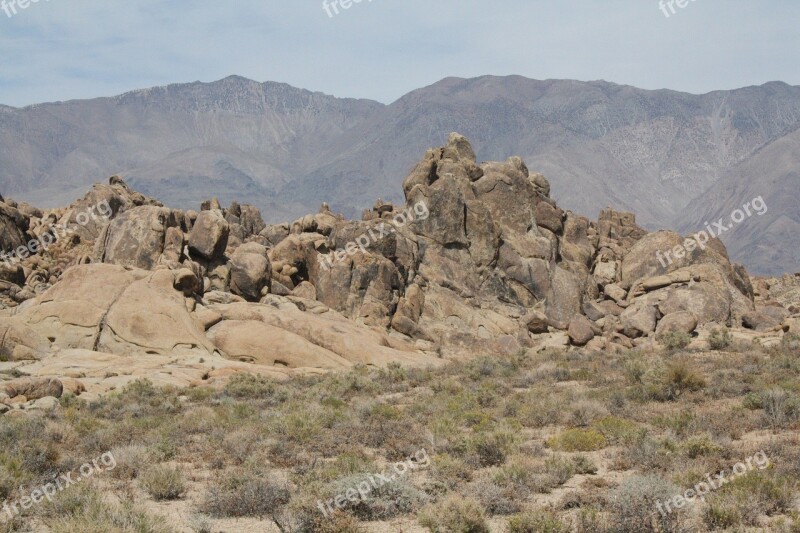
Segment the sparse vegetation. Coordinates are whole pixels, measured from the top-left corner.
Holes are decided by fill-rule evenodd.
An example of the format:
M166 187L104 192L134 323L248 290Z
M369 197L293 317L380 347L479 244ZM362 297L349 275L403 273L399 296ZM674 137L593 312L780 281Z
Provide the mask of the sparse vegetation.
M742 529L782 520L793 528L800 470L800 365L786 365L796 359L792 343L715 355L675 351L606 353L548 351L450 364L438 369L366 368L276 382L260 377L235 376L222 389L161 389L146 381L134 382L116 393L89 403L72 397L51 415L0 420L0 497L11 502L23 497L20 486L37 486L56 473L73 471L88 459L112 450L118 466L60 494L53 503L34 507L0 532L20 530L30 523L44 525L54 531L121 531L166 532L173 526L200 532L218 530L217 521L247 519L288 532L363 532L365 521L382 520L389 524L417 523L433 532L484 532L500 524L511 532L539 531L592 533ZM654 512L656 499L674 497L706 476L753 454L756 441L773 462L768 469L750 473L696 503L691 525L682 512L663 517ZM370 475L392 472L392 463L405 460L424 447L430 456L429 467L417 469L342 505L327 518L318 505L357 487ZM145 502L170 501L184 512L186 524L167 520ZM770 441L754 440L767 429Z
M671 332L660 337L659 342L667 349L672 351L685 349L691 343L692 339L690 335L684 332Z
M718 350L716 351L724 350L731 346L733 339L728 329L717 328L712 331L709 339L709 343L712 350Z

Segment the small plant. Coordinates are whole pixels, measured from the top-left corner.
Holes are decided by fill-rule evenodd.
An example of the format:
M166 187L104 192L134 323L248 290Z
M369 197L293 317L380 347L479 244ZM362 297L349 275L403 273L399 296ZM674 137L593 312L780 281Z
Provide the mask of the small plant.
M706 525L711 529L725 529L740 526L756 526L760 516L786 513L791 508L797 483L794 479L782 478L772 472L761 471L749 473L735 479L708 497L708 506L704 512L703 519Z
M724 448L713 442L709 436L703 435L690 437L681 445L684 452L689 458L694 459L701 456L708 456L718 454L724 450Z
M709 343L712 350L719 351L727 349L733 342L732 336L727 329L717 328L711 331L709 339Z
M480 466L484 467L500 465L505 462L507 456L517 449L517 437L508 431L496 431L488 434L479 434L470 441L470 448Z
M686 360L678 360L670 363L667 368L662 379L661 390L661 394L662 398L668 401L674 401L684 393L697 391L702 389L706 386L705 378L691 368Z
M657 508L658 504L663 504L682 492L680 488L656 476L633 476L628 478L616 489L612 493L610 498L612 530L618 533L675 533L683 531L682 525L683 516L678 508L669 513L658 513Z
M486 517L479 503L471 499L467 499L457 495L452 495L441 502L423 509L418 516L418 522L432 533L490 533Z
M570 533L570 527L560 520L559 517L546 511L529 512L515 516L509 519L507 533Z
M385 481L373 475L363 473L345 477L330 484L327 491L329 498L334 498L338 495L364 490L363 494L359 493L357 501L353 502L348 500L342 510L362 520L387 520L399 515L411 513L417 510L420 506L428 501L427 496L402 478Z
M795 396L780 388L776 388L765 392L761 394L761 401L768 424L773 427L783 427L790 423L797 421L800 416L800 400Z
M658 340L665 348L671 351L682 350L689 346L692 340L691 336L684 332L672 332L661 336Z
M262 376L241 373L233 375L226 385L224 391L226 395L239 399L265 399L272 398L278 394L278 388L276 383Z
M273 518L289 502L290 496L288 489L284 486L271 481L268 473L255 470L237 469L225 475L221 475L218 479L210 488L203 507L203 512L215 517L254 517L261 518L268 517Z
M604 435L596 429L570 429L548 439L547 444L551 449L568 452L586 452L599 450L606 447L607 441Z
M628 444L641 438L647 430L639 427L636 423L613 416L609 416L596 421L592 426L597 430L610 442L616 444L622 443Z
M171 467L159 465L152 467L144 472L140 480L140 484L155 501L163 501L176 500L182 498L186 491L186 486L182 471L177 467Z

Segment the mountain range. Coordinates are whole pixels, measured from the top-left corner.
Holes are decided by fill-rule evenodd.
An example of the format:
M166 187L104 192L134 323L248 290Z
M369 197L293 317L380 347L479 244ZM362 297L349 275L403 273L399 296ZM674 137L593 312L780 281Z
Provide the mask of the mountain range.
M592 218L606 206L636 212L638 222L648 229L671 228L688 234L704 229L705 223L723 218L759 196L770 209L765 215L749 217L723 236L733 259L745 264L751 272L768 275L800 271L800 88L775 81L761 86L697 95L667 90L645 90L603 81L533 80L518 76L445 79L409 93L388 106L372 100L339 98L274 82L261 83L235 76L211 83L198 82L139 90L113 97L40 104L19 108L0 106L0 193L44 207L68 204L91 184L120 173L135 188L174 207L195 207L213 195L225 203L235 200L259 206L266 221L289 220L317 210L322 202L352 218L377 200L402 201L401 183L420 154L455 130L470 138L480 160L501 160L515 154L523 157L530 168L547 176L560 205Z

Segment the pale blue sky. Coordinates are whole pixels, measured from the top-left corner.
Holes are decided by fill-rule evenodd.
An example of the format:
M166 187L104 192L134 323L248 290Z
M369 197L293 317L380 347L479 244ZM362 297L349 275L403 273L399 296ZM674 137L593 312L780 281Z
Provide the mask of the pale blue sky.
M411 90L434 83L443 77L516 74L534 78L602 79L649 89L668 88L698 93L780 80L800 86L800 30L800 3L796 0L695 0L668 18L659 8L659 0L382 0L362 1L330 19L319 0L40 0L10 18L0 9L0 104L20 106L39 102L112 95L143 87L198 80L211 81L235 74L262 81L278 81L339 96L371 98L388 103Z

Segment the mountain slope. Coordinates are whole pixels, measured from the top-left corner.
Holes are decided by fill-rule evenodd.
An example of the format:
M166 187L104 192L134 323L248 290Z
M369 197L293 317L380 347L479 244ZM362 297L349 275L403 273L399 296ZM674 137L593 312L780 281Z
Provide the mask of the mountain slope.
M667 227L696 230L690 222L753 197L739 182L757 180L763 196L776 195L776 208L758 224L775 224L769 232L777 245L787 248L799 208L779 201L780 195L791 194L793 159L775 170L773 162L796 151L796 131L800 124L800 88L776 82L761 86L695 95L666 90L648 91L601 81L586 82L486 76L472 79L450 78L412 92L388 106L368 100L341 99L276 83L260 83L234 76L212 83L191 83L141 90L110 98L37 105L21 109L0 106L0 192L46 206L68 203L91 183L120 172L134 187L171 205L188 208L215 194L224 203L239 199L262 207L266 219L277 222L315 211L324 200L351 217L376 199L400 200L400 183L420 153L454 130L471 138L480 160L498 160L516 153L551 180L554 195L562 205L593 218L605 206L635 211L641 224L650 229ZM764 261L764 254L752 252L757 230L746 223L735 236L743 241L731 244L733 257L745 261L753 271L796 270L798 261L788 256ZM731 197L714 193L730 189Z

